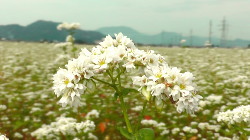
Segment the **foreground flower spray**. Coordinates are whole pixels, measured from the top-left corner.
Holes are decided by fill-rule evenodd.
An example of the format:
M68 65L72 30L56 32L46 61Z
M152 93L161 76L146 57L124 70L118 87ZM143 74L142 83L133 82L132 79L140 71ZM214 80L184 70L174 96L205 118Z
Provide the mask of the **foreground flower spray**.
M81 106L81 95L86 94L98 84L103 84L114 89L114 97L119 100L126 125L126 128L120 127L120 133L128 139L154 139L154 130L147 128L140 129L140 124L148 102L154 102L158 107L162 107L165 103L171 103L175 105L178 112L182 112L186 111L187 113L191 114L198 110L198 106L199 100L203 97L197 95L196 86L193 82L194 78L193 74L189 72L182 73L180 69L168 66L162 55L158 54L151 50L146 51L137 49L132 41L121 33L115 35L115 39L108 35L102 42L90 51L86 49L82 49L78 57L69 61L65 69L59 69L52 79L54 84L53 88L57 97L61 97L59 102L63 106L70 105L75 109ZM123 98L129 95L128 93L138 93L145 97L145 101L139 119L138 124L132 125L130 122L127 111L127 105ZM131 80L135 88L125 87L122 81L122 77L128 74L132 75Z

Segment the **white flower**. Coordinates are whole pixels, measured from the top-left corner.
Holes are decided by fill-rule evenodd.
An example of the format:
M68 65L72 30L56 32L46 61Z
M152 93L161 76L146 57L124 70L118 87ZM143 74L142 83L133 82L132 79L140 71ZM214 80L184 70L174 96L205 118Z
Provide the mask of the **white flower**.
M75 41L75 39L72 35L68 35L66 38L66 42L71 42L71 43Z
M0 140L10 140L4 135L0 135Z
M94 58L93 59L92 61L95 65L92 67L95 69L105 70L109 68L109 65L107 64L111 63L112 59L113 58L108 57L106 54L102 54L100 55L99 55Z
M132 108L131 109L131 110L140 112L143 108L142 106L136 106Z
M65 135L75 136L79 133L89 133L95 129L95 125L93 121L87 120L84 122L77 123L76 120L77 119L62 117L60 117L56 119L56 122L52 122L52 123L48 125L44 125L40 128L31 133L31 135L36 137L38 139L59 139L61 134Z
M174 130L173 128L171 132L174 134L176 134L181 130L179 128L174 128Z
M217 117L217 120L220 122L224 122L230 124L240 123L242 122L249 123L250 121L250 105L245 105L247 106L240 106L236 108L231 111L232 110L229 110L225 112L220 112Z
M86 117L87 119L94 118L98 118L99 116L99 112L96 110L91 110L91 111L87 113Z
M184 128L183 126L183 131L189 133L190 133L190 132L192 128L187 126L185 126Z
M58 31L59 30L65 29L68 30L73 30L80 29L80 24L78 23L69 23L65 22L60 24L57 26Z
M151 89L152 89L151 95L152 94L154 96L158 96L162 94L164 91L166 87L165 84L158 84L154 86L153 85Z
M7 107L6 105L0 105L0 110L4 110L8 108Z
M78 83L79 79L72 74L72 72L70 72L65 69L61 69L54 75L53 80L54 85L53 87L54 91L57 96L57 97L62 95L62 97L59 102L60 103L64 106L68 105L66 104L70 104L73 106L77 107L80 100L80 96L86 88L83 84Z
M100 43L100 44L102 47L107 48L113 46L114 42L113 38L109 35L107 36L106 37L103 42Z
M136 76L132 78L134 86L135 85L137 85L142 87L145 86L148 80L148 79L144 74L142 77L138 76Z
M72 46L72 42L65 42L61 43L58 43L54 46L60 48L71 46Z

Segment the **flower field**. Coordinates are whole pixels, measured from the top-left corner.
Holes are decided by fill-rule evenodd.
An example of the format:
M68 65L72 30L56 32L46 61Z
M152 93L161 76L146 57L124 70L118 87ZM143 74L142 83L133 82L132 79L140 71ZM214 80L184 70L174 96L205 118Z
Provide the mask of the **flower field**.
M23 139L27 140L44 139L62 139L64 140L91 139L119 140L126 139L117 129L126 125L121 112L120 100L114 97L114 89L98 83L88 90L88 94L81 95L82 101L79 108L75 110L69 106L63 107L58 103L59 99L55 95L53 88L53 75L58 71L59 67L64 69L70 57L54 44L44 43L6 42L0 42L0 134L4 134L10 139ZM143 50L147 50L151 49L163 56L168 64L172 66L181 68L181 72L190 71L194 76L198 92L203 98L199 103L199 107L198 111L191 115L185 112L179 113L174 105L170 101L161 108L157 107L153 102L149 102L142 120L139 127L148 127L154 130L156 140L180 139L189 140L215 140L246 139L250 134L250 116L245 116L245 121L237 124L237 117L229 124L222 121L225 117L218 119L218 114L242 105L250 105L250 49L195 48L165 48L144 46L139 48ZM141 94L132 92L123 99L128 105L126 106L131 124L136 124L139 120L139 112L142 112L144 98ZM129 75L121 77L124 85L131 87L135 87ZM94 46L89 45L76 45L78 51L82 48L92 49Z

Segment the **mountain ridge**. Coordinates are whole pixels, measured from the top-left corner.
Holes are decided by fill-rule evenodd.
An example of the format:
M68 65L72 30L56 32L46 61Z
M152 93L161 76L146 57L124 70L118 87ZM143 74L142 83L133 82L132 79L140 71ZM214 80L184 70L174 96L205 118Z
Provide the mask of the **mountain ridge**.
M60 41L60 42L64 41L67 35L67 31L64 30L60 31L56 29L57 25L61 23L59 22L47 21L43 20L39 20L37 21L32 23L26 26L22 26L17 24L4 25L0 25L0 38L5 38L8 40L13 40L32 41ZM89 31L78 29L80 30L76 30L75 35L76 40L80 42L87 43L92 43L92 44L106 36L98 32L94 31Z
M118 33L121 32L125 35L132 39L135 43L145 45L156 45L171 46L180 45L180 40L186 40L186 42L182 45L187 46L204 46L204 44L208 39L205 37L196 36L192 36L192 40L189 36L182 36L181 34L173 32L163 32L156 34L151 35L149 34L142 33L130 27L124 26L112 26L108 27L103 27L93 31L85 30L80 29L75 31L75 37L78 43L87 43L94 44L102 39L108 34L114 37L114 33ZM0 38L4 38L8 40L36 41L58 41L60 42L65 41L65 37L67 36L67 32L65 30L59 31L56 27L60 22L49 21L43 20L39 20L25 26L22 26L18 24L0 25ZM233 40L227 40L227 47L233 47L237 46L246 47L250 45L250 40L238 39ZM220 39L215 37L212 38L212 43L217 46L220 44Z

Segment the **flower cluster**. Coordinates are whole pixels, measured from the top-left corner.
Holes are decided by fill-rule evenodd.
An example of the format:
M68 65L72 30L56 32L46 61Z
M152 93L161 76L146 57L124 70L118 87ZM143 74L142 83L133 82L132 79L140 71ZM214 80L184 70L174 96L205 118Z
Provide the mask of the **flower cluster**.
M80 29L80 24L78 23L68 23L64 22L66 23L62 23L57 26L57 29L60 30L64 29L69 30L73 30Z
M250 121L250 105L245 105L247 106L240 106L236 108L231 111L232 110L229 110L225 112L220 112L217 117L217 120L220 122L224 122L228 124L232 124L244 122L249 123Z
M198 101L202 97L196 94L195 84L192 82L194 78L190 72L181 73L179 69L175 67L172 68L168 66L164 59L164 57L151 50L147 51L137 49L132 41L121 33L118 34L115 34L115 39L108 35L101 43L90 51L86 49L82 49L78 58L70 60L66 66L67 69L59 69L53 78L54 80L54 84L53 88L57 96L63 96L59 102L65 105L69 104L76 107L79 106L81 94L85 93L87 88L92 88L98 75L112 71L117 71L118 75L123 73L138 70L143 76L136 76L132 77L133 84L139 87L139 91L149 100L151 96L156 97L156 102L165 102L168 98L177 105L177 111L180 112L187 110L188 114L198 110Z
M57 139L59 140L61 135L68 136L76 136L80 133L84 133L85 134L89 133L95 129L95 125L93 121L87 120L85 122L77 123L75 119L71 118L62 117L58 117L56 122L52 122L51 124L47 125L43 125L42 127L31 133L31 135L36 137L38 139Z

